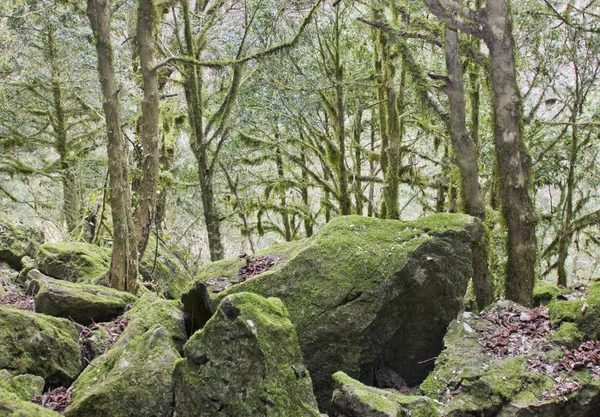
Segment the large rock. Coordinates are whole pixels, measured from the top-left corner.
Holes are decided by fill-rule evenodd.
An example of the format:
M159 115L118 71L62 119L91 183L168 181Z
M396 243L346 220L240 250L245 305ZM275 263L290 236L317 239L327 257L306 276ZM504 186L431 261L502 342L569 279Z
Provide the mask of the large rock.
M113 347L93 361L74 383L74 401L66 411L65 415L69 417L123 417L144 417L171 416L173 412L173 402L172 373L176 360L180 358L179 350L185 339L185 330L183 320L183 315L176 302L162 300L152 295L147 295L138 301L132 310L125 313L130 319L130 323Z
M60 243L51 243L40 246L35 262L38 269L44 274L55 278L72 282L97 283L107 284L106 273L109 269L112 250L87 243L79 242L62 242ZM156 240L152 237L139 267L143 282L154 291L172 299L177 299L189 283L190 279L187 272L180 262L162 244L156 247Z
M281 301L273 298L267 299L251 293L240 293L228 296L222 302L216 313L201 331L195 333L184 347L185 359L178 362L174 373L176 414L179 417L239 416L252 417L266 416L299 417L320 416L312 389L310 376L304 365L295 330Z
M51 387L61 385L68 386L77 377L82 367L82 359L78 343L79 331L77 325L65 319L53 317L0 305L0 369L6 369L16 373L27 373L42 376Z
M445 340L446 347L436 360L435 369L421 385L422 391L437 402L441 414L447 417L487 416L510 417L596 417L600 404L600 382L592 380L586 368L577 371L574 377L567 374L553 375L550 367L562 358L563 350L550 342L551 331L543 338L530 338L522 333L509 334L500 327L503 322L530 322L532 314L529 309L507 302L501 302L492 308L506 311L497 322L490 321L471 313L463 313L450 325ZM506 347L514 353L504 355L490 354L479 341L490 341L491 345L503 346L506 338ZM541 334L541 328L534 323L531 327L533 334ZM562 393L561 388L579 386L575 391ZM538 363L550 377L530 366ZM488 335L496 335L491 340Z
M243 265L243 260L235 259L212 263L199 272L198 280L182 298L186 312L195 329L201 327L209 318L221 299L230 294L245 291L281 299L288 309L291 321L296 327L302 351L313 380L316 395L322 409L328 408L333 388L332 374L340 370L368 385L375 385L380 370L393 371L411 385L421 382L433 367L432 359L440 352L446 328L463 306L463 297L472 274L471 244L482 237L482 227L478 221L466 215L439 214L413 222L405 222L350 216L336 217L312 238L276 248L267 252L275 265L268 271L235 285L238 268Z
M33 257L36 252L36 248L43 243L44 239L43 232L36 228L24 225L20 220L10 220L4 216L0 216L0 260L6 261L15 269L21 269L21 259L25 256Z
M332 376L337 386L332 397L332 403L338 417L406 417L410 416L419 417L440 417L433 402L430 398L423 396L414 396L404 395L392 389L381 389L366 386L351 378L342 372L338 372Z
M111 253L109 249L86 243L78 242L62 242L58 243L48 243L39 247L35 262L40 272L51 277L71 282L77 282L96 283L107 273L110 263L110 259Z
M122 313L129 304L133 304L137 298L129 293L102 286L87 284L77 284L66 281L54 279L43 275L36 270L31 270L28 275L31 279L27 293L35 296L34 301L35 311L41 313L57 317L69 318L81 324L87 324L94 322L110 321Z
M5 390L0 385L0 417L61 417L61 414L35 404L28 400L24 400L12 392Z

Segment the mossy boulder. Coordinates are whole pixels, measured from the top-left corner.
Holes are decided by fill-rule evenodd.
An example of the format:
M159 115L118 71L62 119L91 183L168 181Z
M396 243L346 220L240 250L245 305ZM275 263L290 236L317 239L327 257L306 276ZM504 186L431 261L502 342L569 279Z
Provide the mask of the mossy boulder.
M111 250L87 243L79 242L63 242L59 243L51 243L40 246L35 262L37 267L43 274L59 279L79 283L105 284L106 276L111 260ZM189 275L181 263L164 245L160 244L157 252L155 244L156 240L152 238L143 257L139 267L140 275L144 283L153 291L172 299L178 299L191 280Z
M181 298L195 330L208 320L221 300L228 295L244 291L281 299L289 311L291 321L296 327L302 351L313 380L316 395L322 409L328 408L333 390L332 374L340 370L368 385L374 385L378 368L390 368L410 384L419 383L433 367L432 359L442 348L442 340L448 325L462 308L467 284L472 275L472 261L471 244L482 238L483 232L480 222L466 215L439 214L412 222L382 220L357 216L343 216L334 219L312 238L277 247L257 255L268 255L276 262L272 269L238 284L236 271L245 263L241 259L231 259L209 264L199 272L197 281Z
M35 260L38 270L44 274L54 278L72 282L76 282L97 283L108 270L110 263L111 253L109 249L86 243L80 242L62 242L58 243L48 243L40 246Z
M37 247L44 242L44 235L42 231L36 228L24 224L19 220L11 220L0 214L0 260L8 262L14 269L21 270L21 259L25 256L34 256L36 252Z
M94 322L110 321L123 312L127 306L134 303L137 298L129 293L102 286L90 284L78 284L55 279L38 274L34 274L35 278L30 281L27 293L35 296L34 301L35 311L41 313L57 317L69 318L81 324L87 324ZM33 269L28 275L32 275Z
M186 337L182 313L176 301L167 301L150 294L139 299L132 309L125 313L130 320L129 324L114 346L105 353L95 358L74 383L74 401L65 413L70 417L94 417L102 415L108 417L141 417L170 416L173 411L172 371L176 361L181 357L179 351Z
M61 414L35 404L28 400L24 400L14 393L6 390L0 386L0 417L61 417Z
M513 417L556 417L560 416L581 417L592 417L600 402L600 382L591 380L586 370L576 377L582 386L577 390L566 395L548 396L557 386L556 380L539 372L530 370L528 364L540 360L546 363L554 363L561 357L554 352L562 352L560 348L547 350L548 344L534 345L522 354L516 356L500 357L492 357L479 342L482 332L492 335L499 325L471 313L463 313L450 325L445 340L445 349L437 358L434 370L420 386L423 393L437 402L439 413L447 417L486 416ZM509 306L512 312L527 312L526 308L507 302L502 302L497 305Z
M77 325L65 319L53 317L0 305L0 369L6 369L14 373L23 374L27 373L42 376L51 387L61 385L68 386L75 379L82 369L82 359L78 343L79 329Z
M332 397L332 404L338 416L343 417L436 417L440 416L432 400L424 396L414 396L404 395L392 389L381 389L367 386L341 372L336 372L333 377L336 387Z
M142 335L135 338L128 343L115 346L106 353L95 359L74 384L74 401L66 411L65 415L69 417L140 417L171 416L173 411L172 372L175 363L180 356L166 328L156 325Z
M176 415L180 417L236 416L255 417L261 416L302 417L319 416L316 400L313 394L310 375L304 365L295 330L281 301L273 298L267 299L252 293L238 293L226 297L204 328L193 335L184 347L185 358L178 362L174 371Z
M21 400L27 401L31 401L34 395L40 395L43 391L45 384L45 382L43 378L39 376L27 374L13 376L10 372L3 368L0 372L0 389L16 394Z
M561 291L557 286L541 280L536 280L535 282L533 295L534 297L534 302L537 306L541 304L546 305L552 301Z
M548 307L551 321L554 326L558 326L564 323L574 323L585 339L590 340L596 340L600 339L600 282L596 282L587 289L587 295L584 299L562 300L556 299L549 303ZM573 328L571 325L565 329Z

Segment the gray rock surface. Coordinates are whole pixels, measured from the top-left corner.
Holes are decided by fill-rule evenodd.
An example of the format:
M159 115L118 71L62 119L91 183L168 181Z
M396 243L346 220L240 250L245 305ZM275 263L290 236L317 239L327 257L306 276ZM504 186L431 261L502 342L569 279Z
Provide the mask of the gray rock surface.
M174 372L176 413L178 417L238 416L251 417L267 416L274 417L307 417L320 415L312 389L311 380L303 361L295 330L281 301L248 293L237 293L225 298L214 315L202 330L196 332L184 347L185 358L178 362Z

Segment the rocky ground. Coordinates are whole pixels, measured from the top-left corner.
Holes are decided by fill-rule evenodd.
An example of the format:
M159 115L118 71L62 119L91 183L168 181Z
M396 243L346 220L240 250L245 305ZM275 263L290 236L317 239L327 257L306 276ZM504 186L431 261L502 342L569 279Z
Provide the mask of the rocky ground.
M81 243L41 244L38 233L32 242L9 246L29 233L14 232L0 221L0 239L0 260L0 416L134 417L251 416L318 417L323 412L339 417L464 417L468 416L533 417L599 417L600 403L600 283L563 290L543 282L536 284L537 307L531 309L501 301L479 314L461 312L470 272L470 246L483 235L479 223L465 215L446 215L405 223L350 216L336 219L313 238L280 246L259 254L208 264L192 278L177 273L176 262L164 254L145 270L147 283L136 297L101 286L108 260L106 250Z

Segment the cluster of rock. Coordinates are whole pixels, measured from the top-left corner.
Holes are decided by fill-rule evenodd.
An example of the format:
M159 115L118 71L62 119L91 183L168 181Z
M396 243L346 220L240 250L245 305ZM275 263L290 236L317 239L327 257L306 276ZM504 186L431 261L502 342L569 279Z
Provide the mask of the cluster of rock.
M147 261L154 276L144 278L154 283L135 296L102 286L110 258L109 250L81 243L42 244L43 237L0 220L0 235L18 237L0 240L0 259L8 263L0 271L0 301L3 286L18 285L32 298L33 312L0 303L0 416L59 416L55 412L32 403L31 398L58 386L68 387L73 399L63 414L70 417L314 416L362 417L511 416L555 416L534 410L566 410L576 417L593 417L592 411L600 402L592 376L582 389L566 394L575 400L539 399L552 388L551 379L527 370L527 357L494 359L480 342L479 330L494 327L483 315L461 314L463 299L472 271L471 245L481 239L484 231L478 221L463 215L435 215L412 223L349 216L334 219L314 237L273 248L261 255L268 256L271 269L240 280L239 271L251 261L237 258L208 264L191 280L165 251L158 260ZM570 346L597 336L600 326L581 311L600 316L600 289L590 288L586 299L558 301L559 289L539 286L538 298L550 303L550 321L562 330L552 332L552 342ZM568 323L578 331L568 333Z

